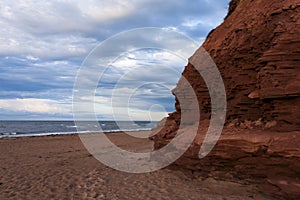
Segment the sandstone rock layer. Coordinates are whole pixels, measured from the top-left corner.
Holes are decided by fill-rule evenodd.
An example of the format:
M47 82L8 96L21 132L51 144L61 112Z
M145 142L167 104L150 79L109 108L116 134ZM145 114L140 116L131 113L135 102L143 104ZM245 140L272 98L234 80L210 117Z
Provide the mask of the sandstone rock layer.
M212 32L203 45L213 58L222 73L227 92L228 100L228 107L227 120L230 121L237 118L241 120L256 120L260 118L266 121L270 121L274 120L278 122L276 130L300 130L300 112L299 114L300 103L300 2L295 0L279 1L281 0L268 1L256 0L252 1L248 0L244 0L239 2L234 11L226 19L222 25ZM200 103L200 107L207 107L207 103ZM199 94L205 98L210 98L205 94ZM188 72L182 76L189 77Z
M209 34L202 47L208 52L216 64L223 78L227 97L227 105L226 128L214 150L205 159L198 159L198 153L205 134L205 126L211 115L210 95L203 79L192 64L188 63L182 75L191 85L195 92L201 113L201 121L196 139L187 152L175 163L179 166L198 172L205 172L220 171L231 176L235 176L242 179L260 180L261 186L267 191L292 198L299 197L300 185L300 150L295 142L300 142L300 32L300 0L274 0L270 1L260 0L233 0L230 4L229 12L223 23ZM176 98L175 108L176 112L170 114L160 132L152 138L154 140L156 149L160 148L169 143L176 134L181 121L182 112L180 102L176 95L185 89L185 85L180 82L173 91ZM191 59L199 56L197 51ZM194 105L191 104L191 113Z

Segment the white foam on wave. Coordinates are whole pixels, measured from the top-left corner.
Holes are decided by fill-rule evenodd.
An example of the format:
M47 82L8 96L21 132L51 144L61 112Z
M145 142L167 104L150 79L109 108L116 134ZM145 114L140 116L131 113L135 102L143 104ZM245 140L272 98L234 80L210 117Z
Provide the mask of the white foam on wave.
M10 138L27 137L38 137L43 136L60 135L65 135L82 134L93 133L97 133L98 132L93 131L80 131L76 132L60 132L42 133L35 133L17 134L16 132L6 133L1 133L0 138ZM132 132L145 131L149 131L152 129L150 128L145 128L141 129L124 129L106 130L101 132L105 133L109 133L124 132ZM99 134L100 131L98 131Z
M3 138L8 138L25 137L36 137L43 136L60 135L69 135L81 133L90 133L87 131L88 132L83 131L81 132L60 132L44 133L36 133L20 134L15 134L7 133L9 134L2 133L2 135L0 135L0 139Z
M6 136L11 135L17 135L17 133L15 132L3 132L5 133L1 133L0 138L1 136L2 135Z
M77 128L77 126L75 125L73 126L65 126L68 128Z

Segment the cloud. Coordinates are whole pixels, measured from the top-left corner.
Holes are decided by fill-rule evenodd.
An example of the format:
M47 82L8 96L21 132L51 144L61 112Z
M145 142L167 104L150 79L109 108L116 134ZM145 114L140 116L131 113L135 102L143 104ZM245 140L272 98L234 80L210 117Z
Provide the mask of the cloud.
M5 0L0 2L0 11L1 9L0 22L1 27L0 34L0 54L4 55L7 54L14 55L27 54L37 57L43 57L56 58L60 56L85 56L97 42L121 31L127 30L132 28L153 26L158 27L174 27L192 37L197 38L204 37L212 28L220 23L220 19L225 15L227 2L211 2L202 0L194 1L156 0L152 1L148 0L140 1L135 0L85 1L74 1L64 0L42 1L21 0L11 1ZM189 30L194 23L200 19L203 21L197 32Z
M100 2L92 1L92 4L88 4L91 2L86 2L80 6L84 15L88 16L89 17L99 23L104 23L110 20L114 20L119 19L123 17L125 17L131 13L134 12L134 4L130 3L130 1L122 0L113 0L111 1L102 1Z
M76 73L76 69L79 69L79 66L72 62L67 60L61 61L43 61L45 60L28 61L27 58L20 58L8 57L0 62L1 67L0 76L0 98L4 98L3 92L24 92L28 95L28 92L36 93L48 91L61 90L72 90L73 85Z
M127 53L122 55L108 66L102 75L96 91L96 96L82 96L80 100L81 104L88 106L88 104L94 104L96 115L105 116L110 119L115 118L119 120L128 120L132 119L139 120L159 120L173 110L174 110L174 106L170 102L174 101L174 97L171 93L171 91L175 86L181 74L181 70L186 61L169 52L155 49L143 49L141 50ZM96 71L91 70L87 77L89 78L94 74L97 78L97 68L95 68ZM94 91L89 84L85 83L83 85L85 89ZM80 112L85 113L84 105L80 111ZM158 107L162 109L153 109Z
M57 101L55 101L47 99L35 99L31 98L33 99L10 99L0 100L0 109L4 110L13 111L18 111L32 113L36 113L55 114L70 114L70 109L69 109L63 104Z
M117 33L134 28L149 27L160 27L166 30L175 30L192 38L201 44L210 30L221 23L226 14L228 1L217 1L197 0L193 1L181 0L89 0L85 1L57 0L47 1L17 0L13 1L3 0L0 4L0 105L3 117L14 118L13 116L38 118L32 112L38 113L39 117L43 116L52 118L55 112L61 112L60 117L70 117L73 87L77 72L88 53L101 42ZM167 52L149 49L132 52L129 46L120 41L106 46L103 56L112 56L111 66L106 71L98 85L97 92L99 117L111 118L110 105L106 103L111 99L114 89L114 103L120 110L120 117L125 111L122 106L126 100L120 94L134 91L130 103L132 111L136 117L144 118L138 112L149 116L149 109L155 105L161 105L166 111L152 110L152 115L157 117L173 109L174 98L168 90L174 87L186 62L174 55ZM146 31L143 35L133 35L125 40L148 47L152 34ZM158 42L166 46L171 46L174 50L185 45L176 43L176 37L171 37L163 43L158 38ZM93 72L81 83L88 85L92 82ZM37 108L27 107L31 103L36 103ZM185 51L175 53L180 54L189 52L187 46ZM129 50L128 54L118 54Z

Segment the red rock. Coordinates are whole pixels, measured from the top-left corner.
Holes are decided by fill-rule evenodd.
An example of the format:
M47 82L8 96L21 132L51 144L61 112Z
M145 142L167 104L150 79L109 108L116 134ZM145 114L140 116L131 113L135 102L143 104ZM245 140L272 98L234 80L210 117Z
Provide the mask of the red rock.
M256 0L231 0L228 16L223 23L209 34L202 47L208 52L216 64L223 78L227 97L227 111L226 122L230 128L226 128L214 149L203 159L198 159L198 153L207 129L207 125L211 115L210 95L203 79L191 63L186 66L182 74L192 87L195 92L201 113L201 122L195 140L189 149L174 165L197 172L215 174L223 178L233 177L241 180L259 183L261 189L266 188L267 192L289 198L300 199L298 191L300 172L300 151L299 147L300 141L300 55L300 0L274 0L270 1ZM152 137L156 149L168 144L176 134L181 123L182 110L182 106L190 106L191 110L185 109L192 120L195 103L190 96L184 96L186 104L181 106L179 98L187 88L187 84L180 80L173 92L176 97L175 112L168 117L165 125L158 134ZM190 59L197 59L201 58L197 51ZM277 181L278 174L282 178ZM246 129L240 129L241 125Z

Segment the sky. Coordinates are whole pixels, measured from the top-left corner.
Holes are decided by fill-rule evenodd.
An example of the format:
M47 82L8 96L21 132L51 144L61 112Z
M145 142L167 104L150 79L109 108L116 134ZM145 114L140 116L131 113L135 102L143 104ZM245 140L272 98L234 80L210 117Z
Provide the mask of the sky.
M192 1L182 0L89 0L82 1L60 0L42 1L24 0L1 0L0 6L0 120L73 120L72 101L76 77L86 58L102 42L121 32L144 27L155 27L177 31L195 40L200 46L210 31L221 23L226 15L229 0L196 0ZM170 92L175 86L187 61L169 52L159 49L147 48L125 53L119 56L107 67L100 80L95 91L95 96L83 96L82 100L92 104L96 115L99 120L129 120L159 120L168 113L174 111L174 97ZM176 42L176 38L169 38L170 42ZM120 44L113 44L111 48L115 46ZM131 40L137 39L132 36ZM108 47L107 52L111 51Z

